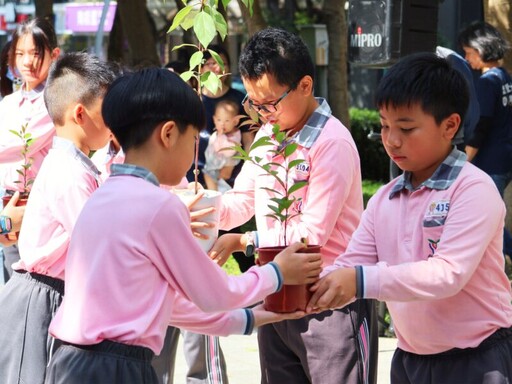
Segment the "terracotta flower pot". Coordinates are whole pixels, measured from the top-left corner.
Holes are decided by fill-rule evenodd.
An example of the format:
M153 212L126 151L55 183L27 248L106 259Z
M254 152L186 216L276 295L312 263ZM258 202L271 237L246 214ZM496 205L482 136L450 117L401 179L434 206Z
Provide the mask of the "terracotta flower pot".
M24 195L20 195L20 197L17 202L16 206L26 206L28 199L28 194L22 194ZM5 194L7 195L2 196L3 207L5 207L9 202L13 195L9 194ZM6 235L9 240L17 240L19 235L19 232L12 232Z
M279 313L284 313L293 312L299 310L305 310L312 294L309 290L312 284L306 284L302 285L283 285L282 289L278 292L271 294L264 299L264 306L266 310ZM274 247L266 247L258 248L258 257L257 261L259 265L264 265L272 261L277 254L286 247L280 246ZM300 253L316 253L320 252L321 246L315 245L310 245L298 251Z

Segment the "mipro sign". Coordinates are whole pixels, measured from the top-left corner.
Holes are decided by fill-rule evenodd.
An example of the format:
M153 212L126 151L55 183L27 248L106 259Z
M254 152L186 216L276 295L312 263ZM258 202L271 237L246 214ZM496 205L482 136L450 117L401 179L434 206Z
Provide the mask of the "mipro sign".
M350 47L359 48L373 48L380 47L382 44L383 38L381 33L362 33L361 27L357 27L357 34L350 34Z

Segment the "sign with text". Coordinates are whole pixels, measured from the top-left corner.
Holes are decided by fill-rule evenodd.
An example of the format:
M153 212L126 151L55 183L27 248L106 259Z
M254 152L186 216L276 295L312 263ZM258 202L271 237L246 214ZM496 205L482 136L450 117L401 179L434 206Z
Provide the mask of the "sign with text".
M74 32L97 32L103 10L103 3L81 3L79 4L70 4L66 6L66 20L65 25L67 30ZM114 19L116 7L116 3L110 3L106 16L104 27L104 32L109 32L111 31Z

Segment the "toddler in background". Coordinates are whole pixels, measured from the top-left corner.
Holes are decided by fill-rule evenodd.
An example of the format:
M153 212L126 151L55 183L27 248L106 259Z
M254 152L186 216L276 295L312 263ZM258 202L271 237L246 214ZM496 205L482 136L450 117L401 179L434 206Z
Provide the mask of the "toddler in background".
M235 101L228 99L217 102L213 119L215 126L215 130L210 137L209 141L205 154L204 179L208 189L224 191L231 188L227 182L219 177L219 173L222 168L230 166L233 167L239 163L239 159L234 158L236 151L228 148L241 144L241 133L238 127L239 120L238 116L238 106Z

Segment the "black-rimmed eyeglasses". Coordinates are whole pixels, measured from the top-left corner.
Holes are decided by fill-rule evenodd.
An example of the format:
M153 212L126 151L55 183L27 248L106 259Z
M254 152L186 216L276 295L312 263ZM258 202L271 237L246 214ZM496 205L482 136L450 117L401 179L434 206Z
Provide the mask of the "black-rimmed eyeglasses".
M292 91L292 87L282 95L275 101L276 102L261 104L254 104L252 100L248 98L247 94L242 101L242 105L245 105L245 103L248 103L249 107L250 108L254 110L258 113L267 113L272 114L277 112L277 105Z

